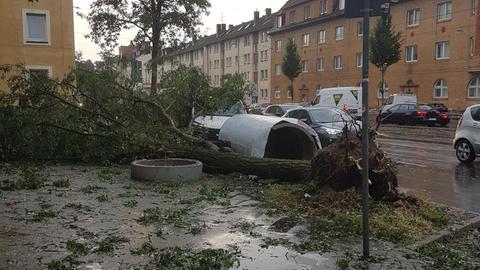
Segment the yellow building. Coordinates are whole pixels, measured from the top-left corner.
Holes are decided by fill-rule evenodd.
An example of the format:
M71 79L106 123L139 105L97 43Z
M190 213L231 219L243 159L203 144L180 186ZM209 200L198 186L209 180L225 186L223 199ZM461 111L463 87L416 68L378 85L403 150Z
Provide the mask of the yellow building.
M28 69L35 70L46 70L53 78L61 78L73 68L75 63L74 56L74 35L73 4L73 0L43 0L30 2L29 0L0 0L0 65L23 63Z

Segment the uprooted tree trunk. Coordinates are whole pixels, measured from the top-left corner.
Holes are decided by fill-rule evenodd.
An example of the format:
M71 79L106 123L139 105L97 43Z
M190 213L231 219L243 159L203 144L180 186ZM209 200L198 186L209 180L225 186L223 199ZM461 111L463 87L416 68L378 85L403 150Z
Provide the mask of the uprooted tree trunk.
M354 187L360 188L362 183L362 169L360 165L362 160L361 141L358 137L348 138L344 138L337 144L332 145L321 151L319 151L312 161L311 172L309 176L309 180L313 186L318 187L329 186L336 190L345 190ZM398 184L395 165L376 144L371 140L369 152L369 188L370 194L374 199L381 200L395 200L398 198L397 191Z

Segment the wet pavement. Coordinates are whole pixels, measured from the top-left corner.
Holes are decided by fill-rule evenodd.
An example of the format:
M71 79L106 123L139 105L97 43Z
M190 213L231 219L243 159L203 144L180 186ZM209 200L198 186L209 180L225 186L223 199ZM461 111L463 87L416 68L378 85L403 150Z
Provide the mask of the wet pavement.
M378 139L378 143L389 155L394 160L399 164L399 181L400 187L408 193L425 199L474 212L480 213L480 159L470 165L461 164L456 158L455 152L452 146L439 144L415 142L387 139Z
M128 167L121 167L101 178L103 168L57 166L48 168L48 185L36 190L9 191L0 193L0 269L43 269L54 260L65 260L73 252L67 247L70 241L80 243L88 248L87 252L77 258L80 262L80 269L149 269L152 256L136 255L133 251L148 242L157 250L169 247L189 248L194 250L211 249L233 249L241 252L234 269L286 270L291 269L338 269L337 261L348 253L350 266L355 269L422 269L422 263L413 251L402 250L390 243L373 240L371 246L375 261L365 262L360 261L361 247L361 238L339 240L331 252L323 253L316 252L298 253L290 245L274 244L265 244L268 239L284 240L293 243L300 243L309 237L308 229L301 220L297 223L287 220L278 225L279 221L284 220L281 216L268 215L261 201L256 200L254 194L259 184L244 185L247 181L244 176L235 175L223 176L206 175L202 181L179 185L151 185L130 181ZM116 237L124 237L124 241L114 245L110 254L99 253L103 241ZM55 181L69 179L70 186L54 188ZM0 180L15 179L18 175L0 174ZM41 212L54 214L36 220ZM147 208L160 216L146 215ZM143 219L147 224L139 221Z

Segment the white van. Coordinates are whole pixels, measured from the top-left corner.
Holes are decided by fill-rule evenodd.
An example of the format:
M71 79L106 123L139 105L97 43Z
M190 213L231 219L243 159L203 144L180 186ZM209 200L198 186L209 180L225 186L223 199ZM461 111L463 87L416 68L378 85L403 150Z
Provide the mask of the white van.
M322 106L337 107L341 109L348 108L350 114L355 117L360 118L362 114L362 87L337 87L335 88L327 88L320 90L315 99L312 103L312 106Z
M381 112L385 112L390 108L398 104L403 104L407 103L412 104L417 104L417 98L416 94L392 94L394 95L390 95L384 106Z

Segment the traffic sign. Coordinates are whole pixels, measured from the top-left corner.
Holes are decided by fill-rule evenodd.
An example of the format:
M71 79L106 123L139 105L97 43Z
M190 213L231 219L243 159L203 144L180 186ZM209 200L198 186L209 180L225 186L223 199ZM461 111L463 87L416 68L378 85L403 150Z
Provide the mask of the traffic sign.
M348 18L359 18L364 16L363 8L364 4L362 0L346 0L345 7L345 16ZM370 0L370 16L380 16L384 15L389 14L390 10L390 6L391 0Z

